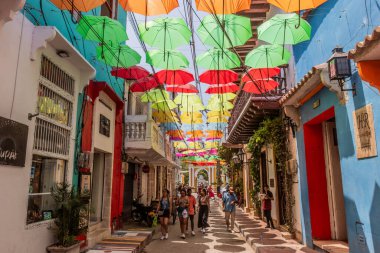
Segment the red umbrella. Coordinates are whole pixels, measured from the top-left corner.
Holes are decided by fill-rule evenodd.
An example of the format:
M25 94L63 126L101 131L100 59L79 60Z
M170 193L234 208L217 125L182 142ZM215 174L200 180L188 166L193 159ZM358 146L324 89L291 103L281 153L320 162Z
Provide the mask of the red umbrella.
M235 72L231 70L209 70L204 72L204 73L200 75L200 80L202 83L211 84L226 84L232 82L234 82L238 80L238 74Z
M187 93L197 93L199 92L197 88L194 85L190 84L186 84L184 85L168 85L166 86L166 90L170 92Z
M239 86L233 83L227 83L229 84L225 84L211 85L210 86L206 91L206 93L211 94L216 94L231 93L235 92L239 90Z
M154 77L145 77L135 81L130 87L130 91L133 92L145 92L151 89L155 88L159 86L159 84L157 81Z
M135 80L143 78L149 76L150 73L145 69L143 67L137 66L131 66L133 67L125 68L115 68L111 71L111 75L114 76L122 78L128 80Z
M154 75L160 83L164 84L177 85L182 85L194 81L194 75L189 72L182 70L161 70Z
M275 89L279 84L279 83L270 78L268 79L259 79L255 80L255 84L251 81L245 83L243 90L250 93L259 94L266 93L270 91Z
M249 75L250 73L251 79L248 74L244 74L242 78L242 81L245 82L252 81L251 78L255 80L256 79L264 79L279 75L281 70L279 69L281 68L252 68L248 70Z

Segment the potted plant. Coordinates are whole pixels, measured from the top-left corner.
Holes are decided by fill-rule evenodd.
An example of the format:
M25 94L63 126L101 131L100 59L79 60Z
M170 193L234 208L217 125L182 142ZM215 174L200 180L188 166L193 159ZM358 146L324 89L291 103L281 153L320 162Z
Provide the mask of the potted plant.
M86 196L81 195L74 187L72 187L67 183L59 183L54 186L51 191L52 196L56 205L56 209L54 213L55 233L56 231L57 242L47 248L48 252L53 253L59 252L62 253L80 253L80 242L75 239L78 236L87 232L88 208L88 202Z

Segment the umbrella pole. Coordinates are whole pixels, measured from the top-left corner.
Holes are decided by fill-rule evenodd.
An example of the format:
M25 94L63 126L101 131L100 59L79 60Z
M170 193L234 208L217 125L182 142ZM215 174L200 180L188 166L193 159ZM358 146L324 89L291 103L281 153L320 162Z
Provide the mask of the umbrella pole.
M284 25L284 37L283 46L282 55L282 59L284 59L285 44L286 34L286 29L287 21L285 18Z
M168 23L164 22L164 60L165 62L165 58L166 46L166 36L167 24Z
M297 29L300 27L301 19L301 15L300 17L301 13L301 0L298 0L299 6L299 10L298 15L299 13L298 18L298 23L299 24L295 25L296 30Z
M148 32L149 29L147 27L147 23L148 9L148 0L146 0L146 4L145 8L146 6L145 11L146 15L145 16L145 28Z

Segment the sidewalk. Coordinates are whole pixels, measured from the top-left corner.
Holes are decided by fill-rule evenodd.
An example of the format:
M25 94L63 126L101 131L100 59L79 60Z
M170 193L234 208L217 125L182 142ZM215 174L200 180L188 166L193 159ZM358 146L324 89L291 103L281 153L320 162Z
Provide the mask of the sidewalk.
M302 253L300 252L309 253L317 253L317 251L311 249L301 244L294 240L288 240L283 237L280 231L273 229L274 230L265 228L266 227L266 223L260 220L255 219L242 211L239 207L236 211L235 227L236 226L235 230L238 229L248 243L256 253Z

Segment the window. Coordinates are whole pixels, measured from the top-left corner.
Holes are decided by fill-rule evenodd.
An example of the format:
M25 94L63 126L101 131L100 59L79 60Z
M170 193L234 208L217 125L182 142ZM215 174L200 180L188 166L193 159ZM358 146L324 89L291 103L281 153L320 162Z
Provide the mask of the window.
M114 0L107 0L101 7L101 16L106 16L112 18L117 19L117 7L118 5L114 3Z
M53 199L52 198L50 192L55 183L60 183L64 182L65 178L66 170L66 163L64 160L56 159L34 155L33 158L31 172L30 176L29 193L28 203L27 220L27 224L45 220L50 219L55 216L51 216L55 208Z

